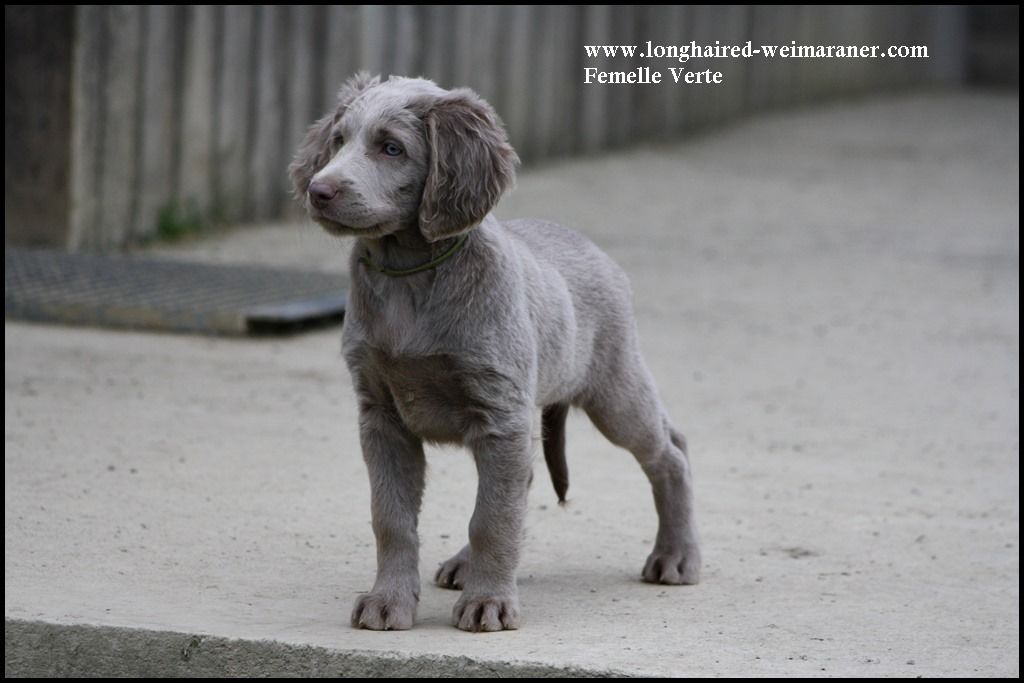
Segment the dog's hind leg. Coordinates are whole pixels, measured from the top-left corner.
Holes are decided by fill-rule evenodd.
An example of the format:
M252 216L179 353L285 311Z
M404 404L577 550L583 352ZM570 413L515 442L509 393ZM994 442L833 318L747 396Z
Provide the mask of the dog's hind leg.
M675 584L696 584L700 579L701 559L695 521L691 471L683 435L671 425L666 416L651 376L638 352L633 348L622 353L617 363L607 365L604 369L605 375L599 385L590 391L581 403L593 423L610 441L632 452L650 481L659 521L655 545L642 571L643 580L652 583Z

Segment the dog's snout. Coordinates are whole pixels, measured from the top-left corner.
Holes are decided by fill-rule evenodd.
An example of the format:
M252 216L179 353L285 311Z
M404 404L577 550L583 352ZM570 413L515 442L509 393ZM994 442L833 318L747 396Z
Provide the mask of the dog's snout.
M308 194L311 202L319 208L323 208L327 203L338 195L339 189L338 187L327 182L321 181L316 181L311 183L308 190Z

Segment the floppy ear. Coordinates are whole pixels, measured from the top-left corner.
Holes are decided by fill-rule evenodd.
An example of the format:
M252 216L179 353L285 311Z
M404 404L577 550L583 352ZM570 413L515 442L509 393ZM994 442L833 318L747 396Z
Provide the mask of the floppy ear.
M331 133L334 126L343 115L350 104L364 91L380 82L379 76L372 77L366 72L359 72L343 84L338 93L334 111L321 118L309 128L288 170L292 184L295 198L301 201L307 192L310 183L315 174L327 164L335 151L332 144Z
M457 89L446 94L431 105L426 114L426 132L431 158L419 213L420 230L428 241L433 242L464 232L479 223L496 204L505 190L513 185L518 157L509 143L502 123L491 107L471 90Z

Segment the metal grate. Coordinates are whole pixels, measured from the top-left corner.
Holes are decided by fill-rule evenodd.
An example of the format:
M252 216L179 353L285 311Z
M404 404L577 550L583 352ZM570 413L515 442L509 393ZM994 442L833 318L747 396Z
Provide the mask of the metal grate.
M340 321L343 316L348 282L344 276L257 267L212 265L139 257L91 254L71 254L59 251L5 248L5 316L9 318L96 326L221 334L253 334L290 332Z

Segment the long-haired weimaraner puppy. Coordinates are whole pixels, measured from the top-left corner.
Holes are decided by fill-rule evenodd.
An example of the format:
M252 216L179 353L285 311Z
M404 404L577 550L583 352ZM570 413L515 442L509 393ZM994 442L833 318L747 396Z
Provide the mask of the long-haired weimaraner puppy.
M540 220L499 221L489 213L513 182L517 157L493 108L469 89L444 90L428 80L391 77L386 82L360 73L342 86L334 109L310 128L289 171L296 193L313 219L331 234L357 238L351 260L351 288L343 332L343 349L358 398L361 444L370 479L378 566L374 588L355 602L351 625L375 630L408 629L414 624L420 588L417 526L425 475L424 441L464 445L472 451L479 477L475 509L469 524L469 543L437 570L436 583L463 591L453 610L453 624L469 632L516 629L520 621L516 576L536 434L542 437L544 454L559 500L564 502L568 476L564 452L565 421L570 405L582 408L608 440L632 452L651 483L659 522L655 545L641 573L645 582L688 585L698 582L701 564L684 436L671 425L639 349L628 278L611 259L580 233Z

